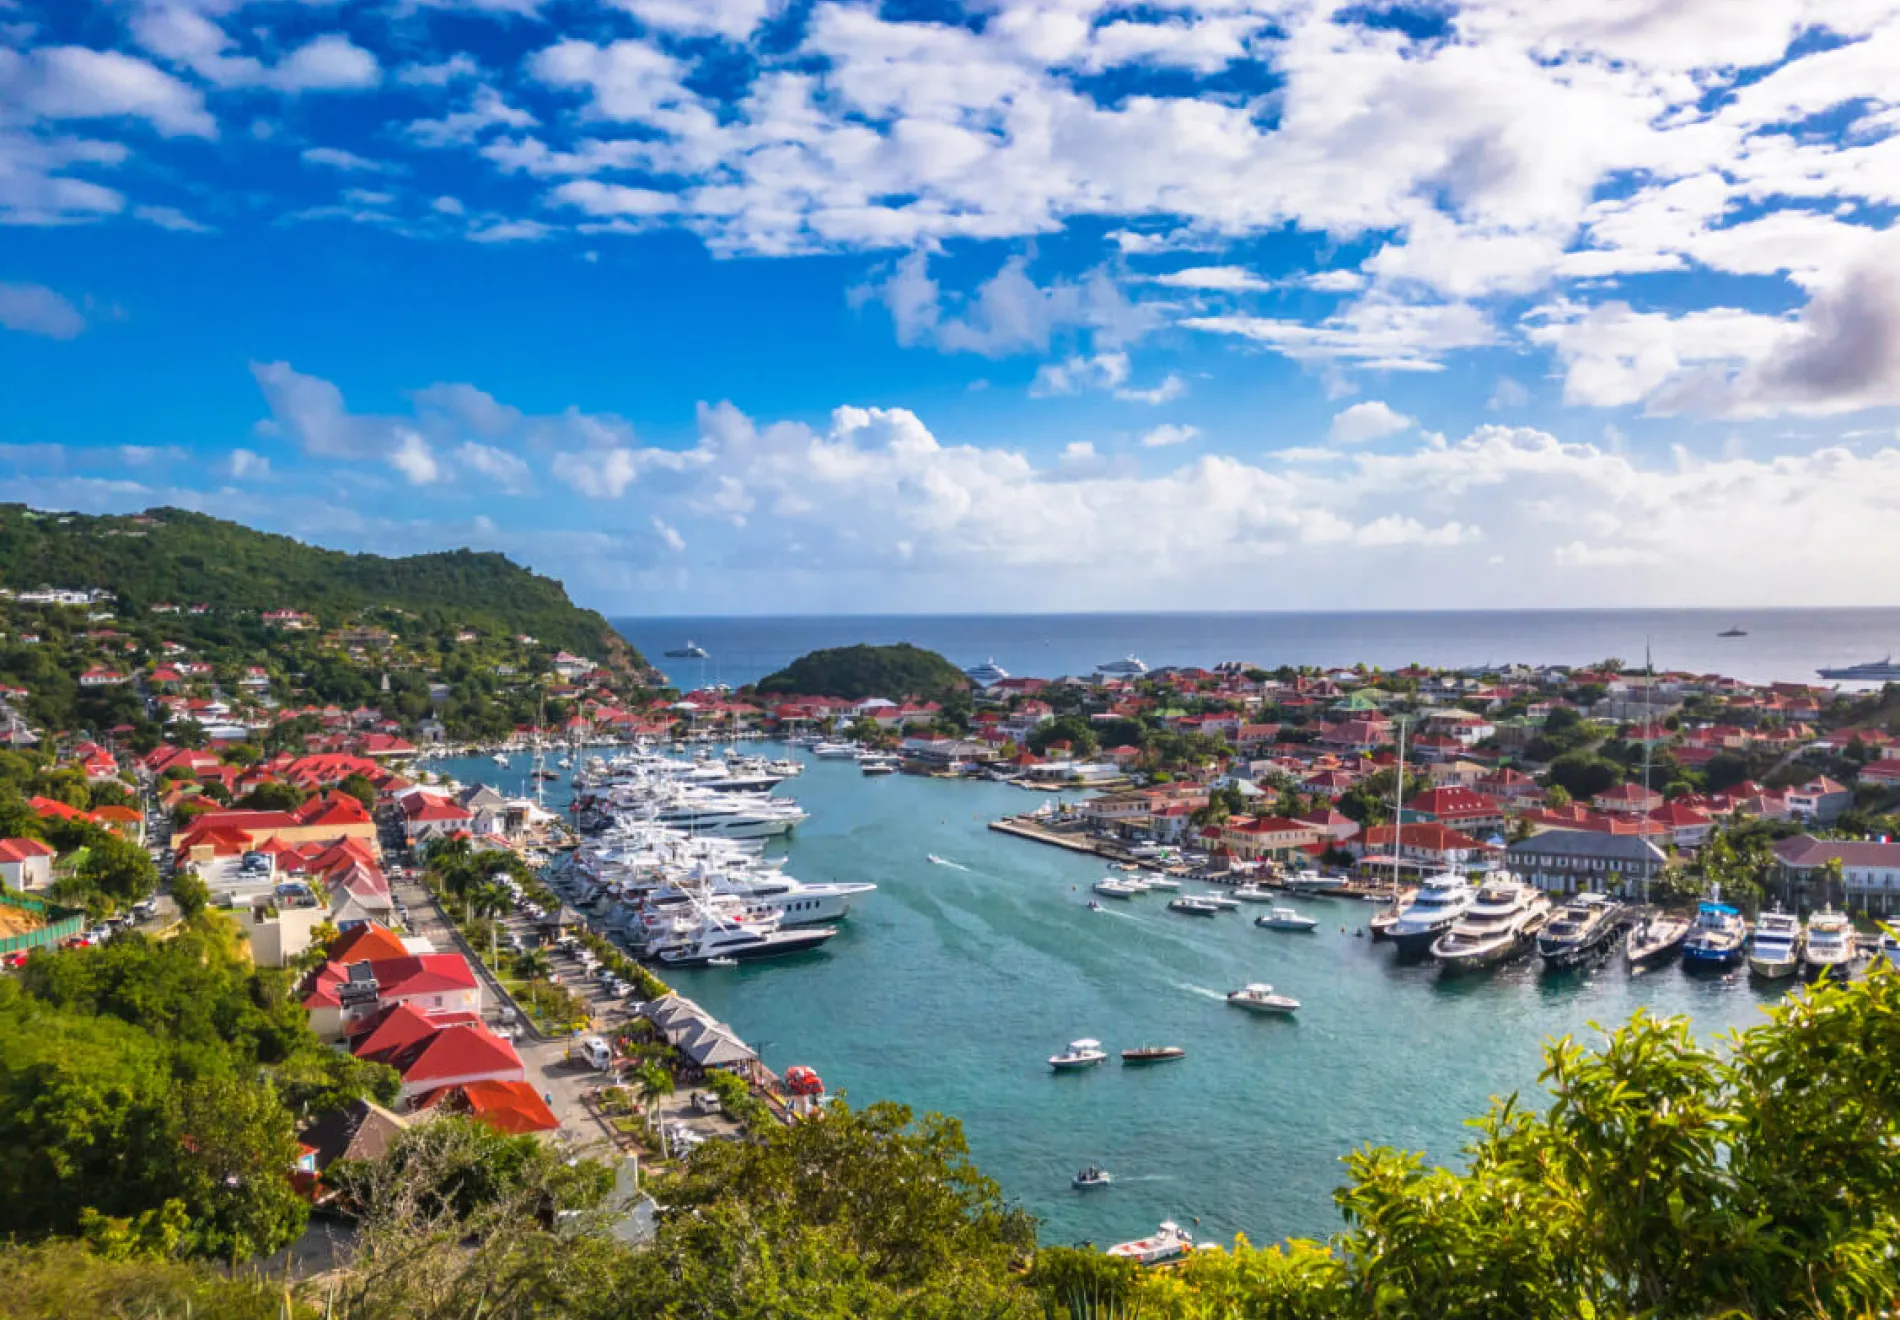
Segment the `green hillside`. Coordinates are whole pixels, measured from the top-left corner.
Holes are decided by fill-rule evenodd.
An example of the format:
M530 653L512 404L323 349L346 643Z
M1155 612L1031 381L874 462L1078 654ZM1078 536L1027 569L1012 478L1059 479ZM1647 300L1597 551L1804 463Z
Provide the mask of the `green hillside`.
M858 699L881 696L895 700L909 697L936 698L968 687L968 680L952 663L939 654L905 643L886 646L857 645L816 651L801 657L785 668L759 681L759 692Z
M397 558L326 550L201 514L163 507L141 515L100 517L36 512L19 505L0 506L0 585L23 591L41 587L108 589L133 613L158 604L206 604L219 611L294 609L313 613L325 629L359 621L368 613L397 612L410 621L399 632L470 628L487 633L530 634L546 647L573 650L629 669L646 663L598 613L574 606L559 582L521 568L501 554L459 550Z

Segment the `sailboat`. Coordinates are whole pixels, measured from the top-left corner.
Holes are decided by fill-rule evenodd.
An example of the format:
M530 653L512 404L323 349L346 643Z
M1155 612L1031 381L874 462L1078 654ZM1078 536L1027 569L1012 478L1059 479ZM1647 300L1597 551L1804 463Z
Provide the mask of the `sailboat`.
M1401 717L1396 720L1398 757L1396 769L1392 890L1390 906L1382 909L1369 920L1368 927L1374 941L1386 939L1404 912L1401 900L1400 861L1402 853L1402 837L1404 786L1404 746L1405 720Z
M1625 957L1629 968L1634 974L1681 954L1693 925L1688 918L1667 913L1648 911L1648 879L1646 875L1643 884L1644 914L1625 940ZM1644 727L1651 725L1650 699L1653 689L1653 664L1647 642L1645 651L1646 671L1651 681L1645 685ZM1646 740L1644 745L1643 786L1647 795L1650 773L1650 743Z

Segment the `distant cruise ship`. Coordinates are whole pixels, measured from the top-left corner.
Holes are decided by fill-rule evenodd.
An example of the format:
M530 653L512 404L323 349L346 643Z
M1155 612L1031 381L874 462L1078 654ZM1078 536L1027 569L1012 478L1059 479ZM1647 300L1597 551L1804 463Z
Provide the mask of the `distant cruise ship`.
M1134 655L1130 654L1123 659L1105 663L1097 666L1097 672L1105 676L1134 678L1144 675L1148 672L1148 666Z
M665 658L708 659L708 652L702 647L689 640L681 647L664 651Z
M980 664L969 668L964 671L966 677L979 687L987 688L1010 677L1009 673L1001 667L991 658Z
M1900 681L1900 664L1896 664L1890 656L1878 662L1870 662L1846 667L1822 668L1817 671L1820 677L1830 680L1860 682L1883 682Z

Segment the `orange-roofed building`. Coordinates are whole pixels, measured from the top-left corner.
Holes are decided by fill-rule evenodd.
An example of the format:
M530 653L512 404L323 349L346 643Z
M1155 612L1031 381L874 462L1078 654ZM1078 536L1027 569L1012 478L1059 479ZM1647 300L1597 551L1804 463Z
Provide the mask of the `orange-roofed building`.
M558 1129L561 1123L531 1083L525 1080L509 1081L491 1080L440 1089L417 1098L412 1106L417 1110L433 1109L439 1112L467 1114L498 1132L508 1135L524 1135Z
M353 962L408 957L408 951L397 936L387 928L377 923L366 923L341 933L326 951L329 961L346 965Z

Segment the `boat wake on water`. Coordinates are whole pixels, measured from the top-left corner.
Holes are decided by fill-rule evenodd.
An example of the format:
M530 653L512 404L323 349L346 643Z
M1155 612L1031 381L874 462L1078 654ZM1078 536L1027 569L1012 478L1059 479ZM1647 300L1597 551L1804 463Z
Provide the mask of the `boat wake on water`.
M966 872L970 872L971 868L955 861L929 853L928 860L933 864Z
M1171 983L1174 988L1218 1002L1225 1002L1228 997L1223 993L1203 987L1186 983Z

